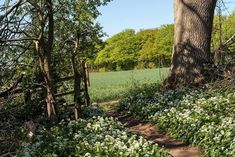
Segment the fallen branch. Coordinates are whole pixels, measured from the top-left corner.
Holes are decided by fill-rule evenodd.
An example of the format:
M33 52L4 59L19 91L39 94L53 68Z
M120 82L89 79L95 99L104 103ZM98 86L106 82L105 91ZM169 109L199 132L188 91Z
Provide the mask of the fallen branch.
M5 91L0 93L0 97L7 97L13 93L17 91L13 89L17 89L16 88L21 81L22 83L23 75L24 77L23 73L19 78L18 80L17 78L17 80L10 88Z

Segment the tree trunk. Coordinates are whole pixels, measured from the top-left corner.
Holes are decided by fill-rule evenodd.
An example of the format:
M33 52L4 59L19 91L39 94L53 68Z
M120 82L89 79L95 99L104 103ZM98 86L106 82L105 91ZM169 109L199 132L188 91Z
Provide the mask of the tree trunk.
M46 45L43 38L42 38L38 41L40 42L36 42L36 50L39 55L39 61L45 83L45 86L47 90L47 96L46 100L47 106L47 110L48 116L50 120L52 123L56 123L57 122L57 118L55 104L56 99L55 98L54 85L53 81L53 77L51 67L51 51L46 51L48 50L45 45Z
M84 89L85 103L88 107L90 104L90 99L88 91L88 81L89 83L88 79L89 79L88 75L89 75L87 67L86 60L83 60L82 63L83 71L83 75Z
M82 104L81 95L81 84L82 78L81 73L77 67L78 65L76 59L76 55L74 54L73 53L71 59L72 65L72 67L74 75L74 95L75 111L75 119L78 120L81 116L81 102Z
M190 85L197 85L204 82L208 79L208 72L207 67L213 64L210 48L211 37L213 20L214 15L214 11L216 4L216 0L174 0L174 46L170 71L169 77L165 80L164 87L168 89L171 88L175 88L179 86Z
M89 88L90 86L90 82L89 69L88 65L85 61L85 71L87 80L87 84Z
M36 46L36 50L39 56L39 59L40 67L42 71L47 91L47 96L46 100L47 104L47 110L48 116L52 124L53 123L57 123L58 120L56 112L56 106L55 101L56 103L55 92L54 81L52 72L51 61L51 55L53 51L54 30L53 10L52 0L48 0L46 1L47 7L47 11L48 11L46 16L48 16L48 26L47 39L46 41L45 32L45 19L42 14L40 18L39 16L40 22L40 28L39 41L35 42Z
M46 100L47 106L47 110L48 116L50 120L52 123L56 123L57 121L57 117L56 113L55 102L56 102L54 89L53 76L51 71L50 62L49 56L44 56L42 59L40 56L40 66L42 70L45 83L45 84L47 91L47 96Z

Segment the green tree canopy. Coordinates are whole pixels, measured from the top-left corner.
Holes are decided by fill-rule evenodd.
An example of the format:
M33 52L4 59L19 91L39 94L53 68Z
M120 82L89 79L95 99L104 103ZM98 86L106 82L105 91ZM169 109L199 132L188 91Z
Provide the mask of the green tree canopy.
M125 69L125 70L129 69L133 69L136 64L138 59L137 54L140 48L140 41L135 35L135 31L131 29L127 29L122 32L115 35L106 41L108 43L107 44L103 50L99 52L97 57L95 61L95 63L104 67L106 67L111 70L118 70Z
M172 50L173 36L173 25L165 25L159 28L153 29L140 30L136 34L134 30L130 29L125 30L113 36L106 41L106 45L104 49L99 52L96 58L95 63L98 67L102 67L111 70L124 70L136 68L151 68L158 67L161 60L161 66L168 66L170 62L170 58Z
M174 26L172 25L164 25L157 30L154 33L147 41L143 46L139 53L140 53L140 57L139 58L140 62L143 62L145 66L143 67L148 67L152 64L151 63L155 65L155 67L160 66L158 65L164 66L168 66L170 63L170 59L172 51L174 28ZM146 64L151 64L148 66L146 66Z

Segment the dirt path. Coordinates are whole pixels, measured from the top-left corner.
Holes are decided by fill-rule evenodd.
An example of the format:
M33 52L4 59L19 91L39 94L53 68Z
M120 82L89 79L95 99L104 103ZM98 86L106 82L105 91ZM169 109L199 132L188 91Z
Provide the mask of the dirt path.
M106 106L111 106L116 104L119 103L120 100L111 100L113 101L106 102L102 102L96 103L98 102L93 103L93 105Z
M109 110L111 111L107 111L107 114L111 116L116 118L126 126L132 133L137 134L142 136L146 139L152 141L162 147L164 147L168 149L170 154L174 157L203 157L203 156L199 149L190 146L190 145L178 140L173 139L170 135L163 132L156 127L150 123L146 121L137 120L130 116L119 113L113 110Z

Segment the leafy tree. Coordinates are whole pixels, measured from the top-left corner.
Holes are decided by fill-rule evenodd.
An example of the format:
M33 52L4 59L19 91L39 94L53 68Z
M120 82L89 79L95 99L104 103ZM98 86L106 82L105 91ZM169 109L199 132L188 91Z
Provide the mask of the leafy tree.
M127 70L128 69L133 69L137 62L137 52L139 51L140 47L140 41L137 39L135 35L135 31L130 29L127 29L120 33L115 35L111 38L106 41L107 43L106 47L101 51L99 53L94 63L104 67L108 67L108 69L113 70L119 70L123 69Z
M156 33L160 30L156 29L152 29L154 30L149 30L139 31L141 32L137 33L137 36L142 36L142 43L140 51L139 52L138 51L139 55L138 61L139 59L138 67L141 68L149 68L149 64L151 63L155 63L156 61L156 59L154 55L152 55L157 53L154 50L154 45L156 38Z
M224 16L218 17L220 16L215 15L217 16L214 16L213 26L212 37L212 41L211 46L212 52L216 50L220 45L220 21L222 26L222 24L223 24L226 19L226 17ZM222 42L224 39L222 35L222 37ZM221 28L221 30L223 34L223 30Z
M158 55L162 63L162 66L168 66L170 65L170 61L172 53L173 38L174 30L174 25L172 24L170 25L165 25L161 27L156 35L155 46L154 48Z
M141 47L143 47L149 39L150 38L156 37L155 36L158 30L158 28L154 28L156 29L146 29L140 30L140 31L136 33L136 37L140 40L141 44Z
M38 60L42 73L44 80L45 85L47 92L47 99L46 97L48 115L52 122L58 121L57 120L55 105L55 91L52 72L51 59L51 55L53 51L54 33L54 12L53 8L54 4L51 0L44 1L40 3L35 1L27 0L25 2L21 1L5 1L2 12L2 21L1 19L2 27L1 35L2 37L1 43L11 43L10 47L14 47L14 44L18 46L21 45L26 44L25 41L29 41L31 46L32 42L34 45L34 51L38 58Z
M63 73L62 70L69 71L70 67L66 66L69 61L71 56L62 52L68 52L68 44L70 48L77 44L76 51L73 51L73 57L78 60L77 56L82 57L90 57L95 50L97 43L99 43L102 35L100 26L94 21L100 13L97 8L102 5L106 5L110 0L91 0L87 1L79 0L54 0L38 1L28 0L24 1L20 0L18 1L6 1L1 8L1 21L0 42L1 46L4 46L4 52L8 52L12 58L6 57L3 61L3 66L12 59L25 64L32 63L33 67L38 65L40 68L43 79L44 79L42 85L46 87L47 94L46 98L48 115L52 121L56 121L57 117L56 112L56 78L57 74L59 78ZM33 71L28 68L30 74ZM75 44L70 44L71 42Z
M139 51L140 55L139 61L140 60L146 66L143 66L147 68L149 63L154 63L156 68L158 66L160 61L161 66L169 66L170 59L172 50L173 40L173 25L165 25L156 30L152 35L152 36L148 38L147 42L143 45L142 49Z
M225 64L228 59L230 59L230 54L231 56L234 54L235 50L234 42L228 45L224 45L235 33L235 28L230 26L235 25L235 13L234 13L228 16L215 16L214 19L213 29L212 36L212 45L211 43L212 48L212 52L214 52L214 58L216 65L221 65Z
M223 39L224 37L223 41L225 42L231 37L235 34L235 27L233 27L235 24L235 12L233 13L227 17L225 21L224 20L223 31ZM231 45L229 48L230 52L231 52L235 53L235 44Z
M83 67L87 59L92 58L98 49L97 47L102 43L101 38L104 34L100 25L95 20L100 14L97 8L102 5L106 5L110 0L102 0L96 1L92 0L88 1L80 0L70 0L62 9L63 14L59 13L57 17L56 23L58 29L56 35L57 42L56 46L57 50L55 53L59 58L60 61L56 63L56 67L58 67L63 71L60 75L60 77L65 77L69 74L72 74L74 77L74 89L75 115L76 119L80 117L81 106L84 102L82 95L82 91L84 91L84 94L87 99L89 98L87 90L82 89L82 85L87 83L86 82L83 77L84 75ZM61 47L63 47L62 49L64 53L61 53ZM66 64L71 66L64 67Z
M152 68L160 66L169 66L172 49L173 39L173 25L165 25L159 28L153 29L140 30L139 32L135 33L134 30L125 30L117 34L110 38L106 41L107 43L104 49L99 52L95 61L95 64L99 67L104 67L110 70L114 70L121 69L126 70L136 68ZM158 63L161 62L161 65Z

